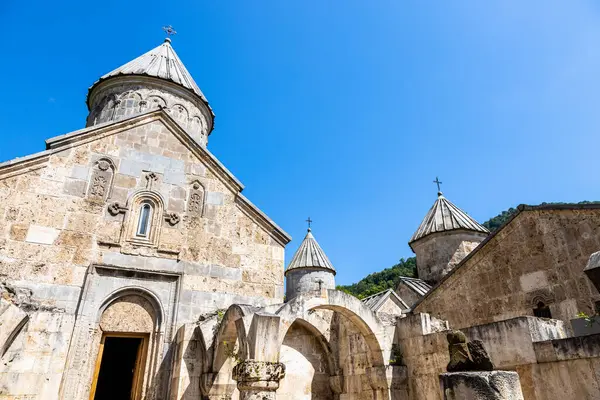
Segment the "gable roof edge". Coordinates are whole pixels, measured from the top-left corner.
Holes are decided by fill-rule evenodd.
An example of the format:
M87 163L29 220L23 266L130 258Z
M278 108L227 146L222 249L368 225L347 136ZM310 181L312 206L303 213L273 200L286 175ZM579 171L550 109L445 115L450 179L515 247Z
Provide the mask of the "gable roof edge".
M23 157L17 158L0 163L0 179L12 176L14 172L48 161L50 156L75 146L81 142L90 141L97 135L107 132L116 127L119 128L113 134L127 129L138 122L146 118L151 121L159 119L163 121L168 127L172 128L177 137L183 141L186 147L196 156L207 163L209 168L213 170L216 176L224 181L225 185L235 192L237 201L251 218L265 228L277 242L284 246L291 241L291 237L261 210L240 193L245 187L209 150L195 142L183 128L167 113L162 109L158 109L136 114L122 120L102 123L50 138L46 140L46 150ZM39 168L44 168L43 164Z
M293 238L247 198L242 193L238 193L236 197L236 202L240 205L240 209L248 215L252 219L257 222L280 244L285 247Z

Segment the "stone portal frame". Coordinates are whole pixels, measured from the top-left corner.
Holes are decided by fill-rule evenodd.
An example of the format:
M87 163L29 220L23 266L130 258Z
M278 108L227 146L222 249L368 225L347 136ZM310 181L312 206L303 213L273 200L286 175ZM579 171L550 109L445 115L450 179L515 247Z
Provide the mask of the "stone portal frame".
M155 313L154 326L147 355L144 383L145 400L166 398L171 364L171 348L174 325L177 317L177 305L179 301L181 282L181 272L172 272L119 267L106 265L91 265L88 270L76 314L76 318L62 381L59 398L63 400L78 400L88 398L101 338L103 333L100 324L101 316L108 307L122 297L131 295L140 296L151 304Z
M141 386L139 394L139 398L146 398L146 394L153 391L154 383L154 378L157 374L158 361L162 353L164 330L163 326L164 316L164 311L159 299L152 291L142 288L133 286L118 289L108 296L98 311L95 323L99 328L99 338L101 339L104 334L121 334L144 333L148 335L147 342L145 346L143 373L140 380ZM102 324L103 317L109 308L117 303L122 299L131 298L133 297L142 299L151 305L152 309L150 316L153 322L152 326L147 329L111 329L107 330ZM97 371L100 366L98 350L96 350L96 365L93 379L96 379ZM96 342L93 347L96 348ZM99 341L97 344L99 349Z
M148 190L144 190L135 193L129 198L125 217L124 232L123 237L125 241L135 245L158 247L162 223L164 216L164 206L165 202L160 194L156 192ZM146 235L137 235L140 222L141 213L146 206L151 207L151 214L148 223Z

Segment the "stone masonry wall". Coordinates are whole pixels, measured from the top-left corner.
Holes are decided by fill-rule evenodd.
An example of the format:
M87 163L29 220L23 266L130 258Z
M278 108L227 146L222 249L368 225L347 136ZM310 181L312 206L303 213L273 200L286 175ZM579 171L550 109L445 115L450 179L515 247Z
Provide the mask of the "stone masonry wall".
M284 246L242 209L236 200L237 193L231 190L211 167L198 160L155 114L113 134L108 133L50 156L43 164L20 170L0 167L0 281L20 290L28 291L40 310L52 310L52 318L60 318L60 342L56 342L51 331L35 332L36 339L23 342L23 352L32 356L18 367L5 367L5 372L13 374L11 378L0 377L0 388L40 369L45 356L63 356L70 344L70 332L85 278L91 265L102 265L182 275L177 291L164 293L176 307L175 329L186 322L196 321L201 314L237 303L264 305L282 302ZM125 209L133 194L149 189L163 196L165 216L176 215L178 221L159 215L155 246L139 246L127 240L125 228L134 212L111 213L108 206L115 203ZM103 189L94 193L100 159L109 159L112 166L106 168L113 174ZM193 182L199 182L204 192L201 212L191 212L188 205ZM27 399L56 399L59 394L40 387ZM115 277L113 287L104 287L104 291L116 290L128 281ZM29 332L40 311L30 309ZM17 394L11 388L1 394ZM53 368L53 373L60 374L60 368ZM154 179L150 185L148 178L151 173ZM87 298L93 298L93 286ZM1 360L5 363L10 349ZM171 304L161 304L167 311ZM111 282L108 275L102 282ZM149 275L142 279L154 279Z
M411 245L416 255L417 263L418 277L423 280L431 284L437 283L473 250L487 235L482 233L463 231L448 231L450 232L435 233L419 240Z
M483 246L419 304L415 308L415 312L427 312L437 317L448 320L453 327L460 328L526 315L534 315L533 310L540 301L549 306L553 318L568 322L579 312L594 313L594 301L600 300L600 296L582 272L590 255L600 247L600 209L587 209L527 210L522 212Z

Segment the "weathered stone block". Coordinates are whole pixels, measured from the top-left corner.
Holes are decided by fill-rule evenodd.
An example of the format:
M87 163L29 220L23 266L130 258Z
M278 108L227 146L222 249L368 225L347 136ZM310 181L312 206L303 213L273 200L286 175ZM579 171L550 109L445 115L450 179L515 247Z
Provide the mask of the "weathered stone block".
M218 205L222 205L224 202L224 197L223 193L215 192L208 192L207 195L207 203L209 204Z
M53 244L57 238L60 232L58 229L42 226L34 225L30 225L25 240L26 242L44 244Z
M440 384L442 388L444 400L524 400L521 388L518 374L513 371L491 371L487 372L457 372L440 374Z
M64 193L69 195L81 197L85 196L85 190L88 182L82 180L67 178L64 185Z

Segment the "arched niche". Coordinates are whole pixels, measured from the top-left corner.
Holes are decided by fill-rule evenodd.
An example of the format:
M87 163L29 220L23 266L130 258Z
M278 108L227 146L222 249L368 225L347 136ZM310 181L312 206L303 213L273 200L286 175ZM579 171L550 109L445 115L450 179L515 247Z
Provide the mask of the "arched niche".
M334 393L330 387L330 376L336 375L332 354L328 344L319 330L309 323L301 319L297 319L288 330L281 345L279 361L286 365L286 376L281 380L277 393L277 398L283 400L328 400L334 398Z

